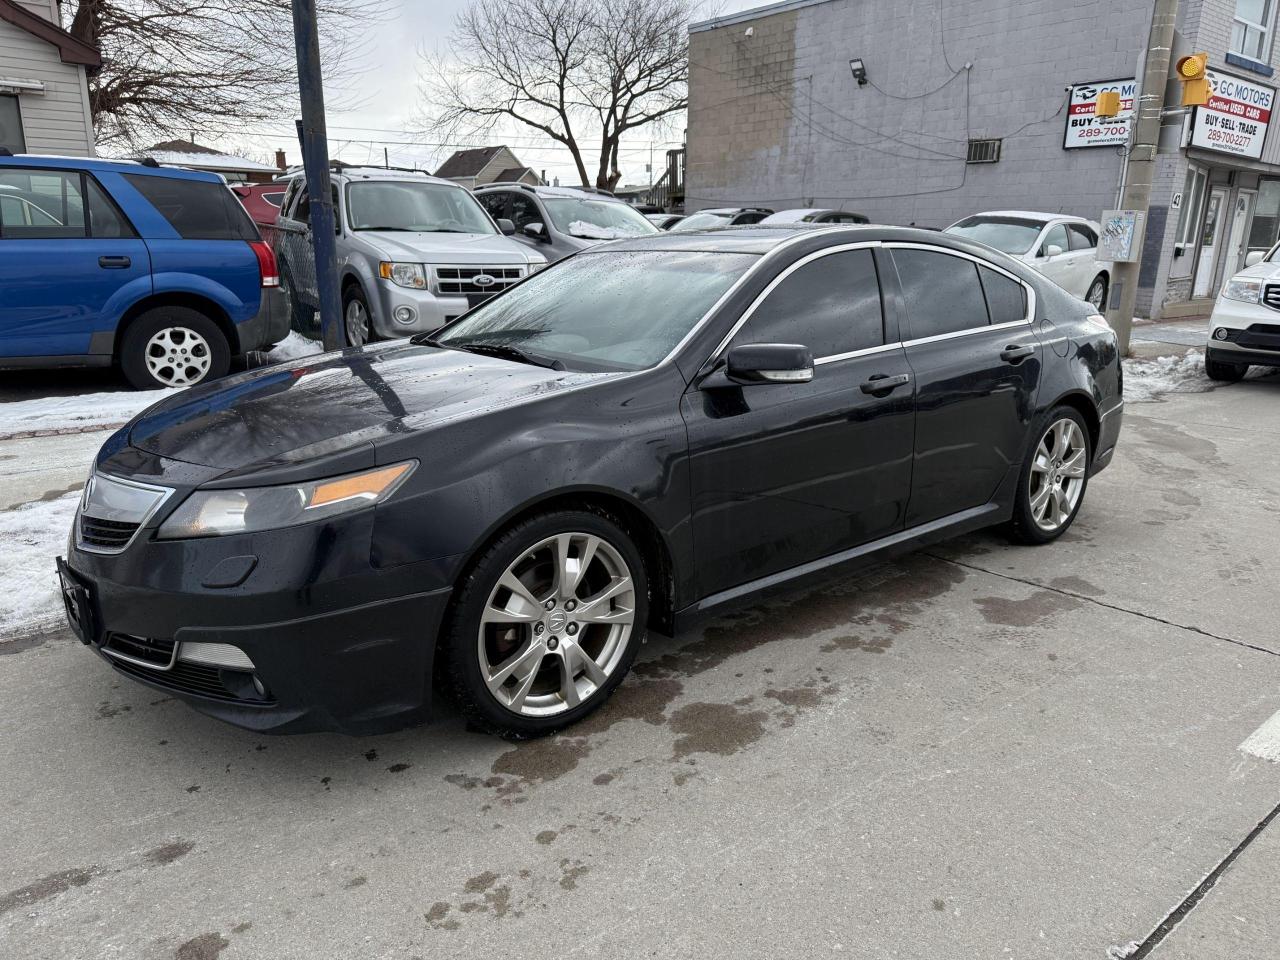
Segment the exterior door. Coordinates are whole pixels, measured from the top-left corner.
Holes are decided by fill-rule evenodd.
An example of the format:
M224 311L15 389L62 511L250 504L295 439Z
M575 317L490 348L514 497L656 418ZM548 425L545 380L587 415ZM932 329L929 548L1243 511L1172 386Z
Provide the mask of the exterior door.
M906 313L905 350L916 384L916 423L911 497L907 513L908 528L989 502L1009 473L1020 469L1035 408L1043 351L1028 319L1034 314L1033 292L1014 277L974 259L933 248L894 245L892 250Z
M1066 228L1063 224L1059 223L1048 227L1042 235L1034 266L1040 272L1065 289L1070 289L1073 266L1070 244ZM1057 252L1052 252L1050 248L1056 248Z
M1228 193L1227 188L1213 188L1207 201L1204 220L1201 231L1199 251L1197 257L1195 275L1193 283L1193 298L1202 298L1211 296L1214 288L1215 268L1218 254L1222 246L1222 239Z
M812 382L692 387L681 400L689 437L693 528L700 592L704 597L901 530L910 489L914 408L910 372L895 330L886 333L875 257L868 247L826 251L790 267L752 307L728 346L752 343L795 343L807 345L816 358ZM888 387L872 392L874 379L884 379Z
M1240 190L1235 204L1228 243L1227 256L1222 277L1228 278L1242 269L1247 251L1248 236L1247 229L1252 217L1257 194L1251 190Z
M94 178L80 171L5 167L0 176L0 357L53 357L111 353L116 322L128 305L152 292L151 265L147 247Z

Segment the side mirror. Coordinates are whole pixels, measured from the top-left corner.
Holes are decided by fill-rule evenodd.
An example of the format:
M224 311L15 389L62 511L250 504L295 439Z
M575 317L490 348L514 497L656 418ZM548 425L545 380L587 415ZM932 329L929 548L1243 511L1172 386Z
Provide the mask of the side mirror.
M540 222L532 222L525 225L522 232L526 236L535 240L544 241L548 240L544 224Z
M1062 247L1056 244L1048 244L1043 249L1042 255L1046 258L1052 259L1051 258L1061 255L1064 251Z
M1267 252L1254 250L1247 253L1244 262L1245 267L1251 267L1263 261Z
M726 375L731 382L742 384L767 383L803 383L811 381L814 375L813 357L808 347L796 344L776 344L746 344L730 348L726 356Z
M512 236L517 232L514 224L510 219L504 218L498 218L496 223L501 233L505 236Z

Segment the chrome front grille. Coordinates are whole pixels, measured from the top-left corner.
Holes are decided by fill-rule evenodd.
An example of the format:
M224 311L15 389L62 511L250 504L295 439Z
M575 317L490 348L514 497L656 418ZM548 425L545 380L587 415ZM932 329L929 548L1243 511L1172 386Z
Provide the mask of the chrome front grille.
M140 525L135 523L108 520L81 515L79 522L80 541L82 545L111 550L123 549L133 537Z
M1280 285L1269 285L1264 288L1263 299L1263 303L1267 306L1273 309L1280 310Z
M125 549L137 533L173 492L172 489L94 473L86 483L75 525L77 546L83 550L99 553L117 553Z
M515 266L440 266L434 268L436 293L442 296L493 296L522 279L525 272L523 267Z

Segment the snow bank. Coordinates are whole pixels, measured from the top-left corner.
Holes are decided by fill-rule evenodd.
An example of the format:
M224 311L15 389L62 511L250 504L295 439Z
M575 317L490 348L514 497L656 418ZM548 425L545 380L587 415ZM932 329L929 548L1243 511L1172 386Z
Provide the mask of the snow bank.
M636 231L613 227L606 227L584 221L574 221L569 224L568 233L572 236L586 239L609 240L626 238L636 236Z
M18 437L82 432L121 427L143 409L176 391L167 389L148 391L126 391L47 397L0 404L0 440Z
M269 360L274 363L293 360L323 352L323 345L318 341L307 338L295 330L290 330L288 336L271 350L267 354Z
M0 560L0 641L26 635L59 622L63 616L54 558L64 551L80 495L77 491L54 500L29 503L12 510L0 512L0 541L5 547Z
M1152 402L1169 393L1202 393L1213 389L1214 385L1204 373L1203 354L1197 350L1189 350L1184 355L1164 356L1152 359L1128 359L1123 362L1124 372L1123 394L1126 402Z

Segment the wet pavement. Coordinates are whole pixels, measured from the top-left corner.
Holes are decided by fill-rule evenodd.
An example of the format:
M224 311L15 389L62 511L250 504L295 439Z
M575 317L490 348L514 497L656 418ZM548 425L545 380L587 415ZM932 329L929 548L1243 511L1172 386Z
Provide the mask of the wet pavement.
M1126 955L1171 960L1270 956L1280 935L1275 903L1280 763L1262 758L1280 706L1280 633L1274 627L1280 521L1280 383L1271 378L1130 407L1116 464L1093 482L1075 528L1049 548L1013 547L993 533L966 537L856 576L812 582L673 639L653 637L611 703L560 737L515 745L470 732L452 715L430 727L369 739L316 736L271 739L227 727L115 675L59 629L0 652L0 958L238 958L631 957L1102 958ZM70 465L84 439L49 437L22 454Z

